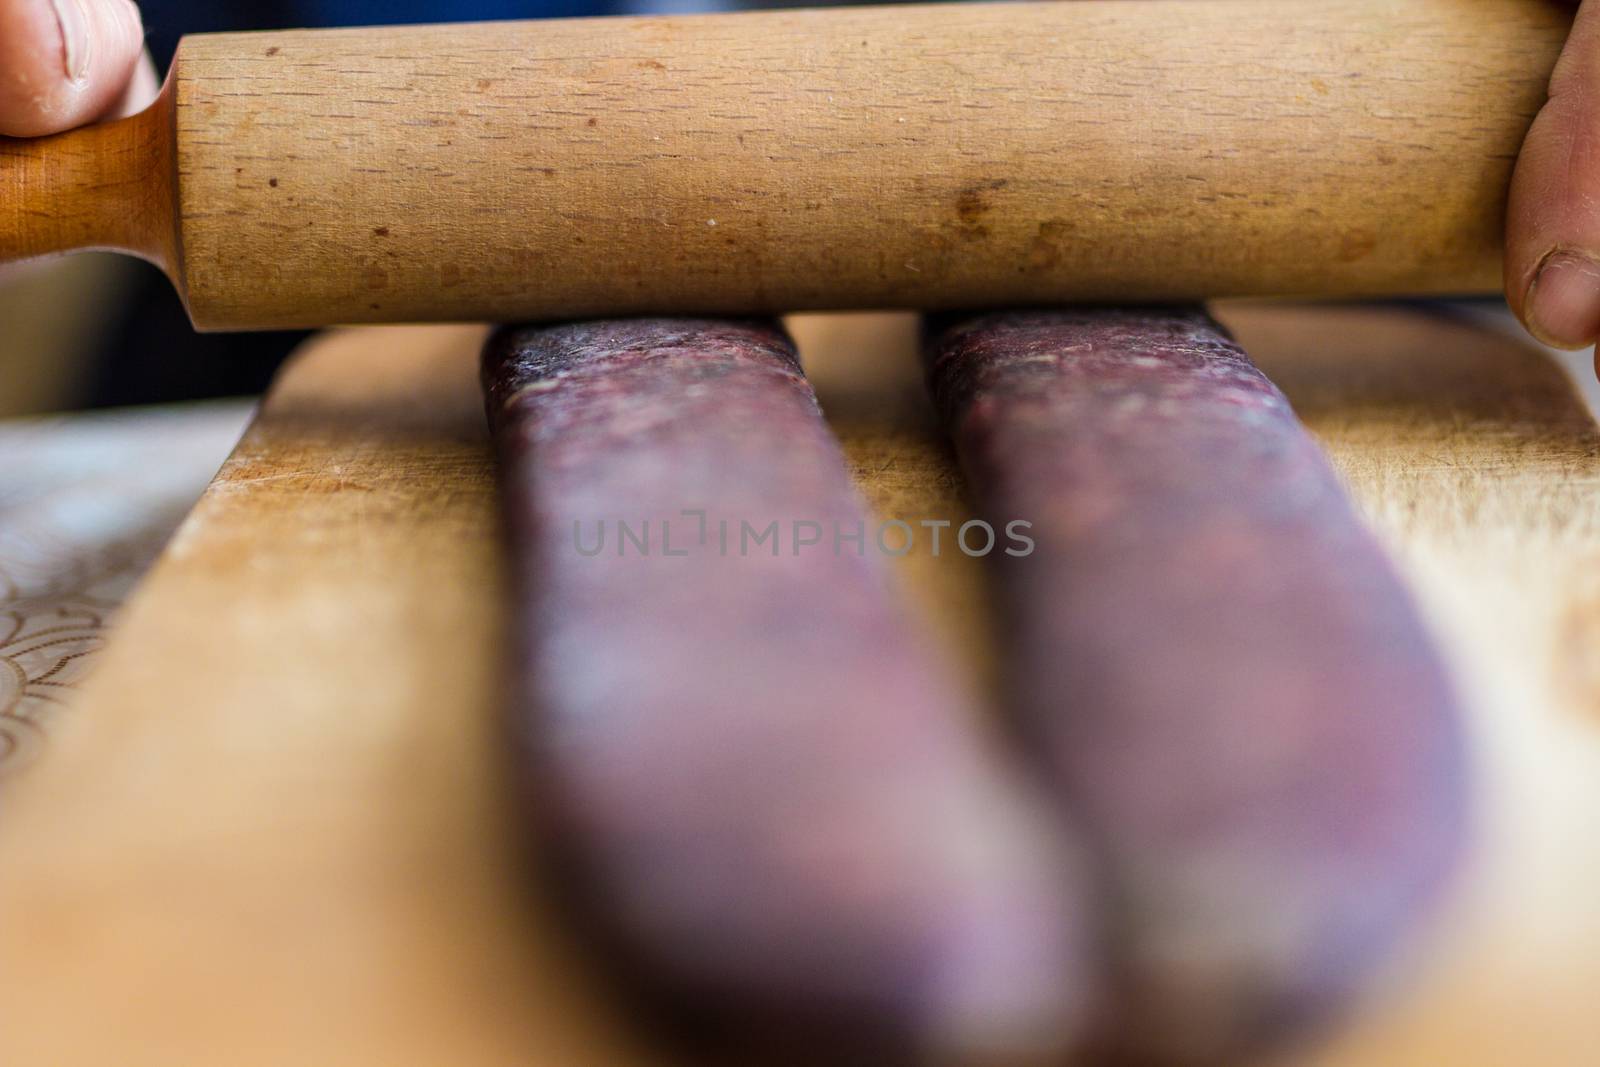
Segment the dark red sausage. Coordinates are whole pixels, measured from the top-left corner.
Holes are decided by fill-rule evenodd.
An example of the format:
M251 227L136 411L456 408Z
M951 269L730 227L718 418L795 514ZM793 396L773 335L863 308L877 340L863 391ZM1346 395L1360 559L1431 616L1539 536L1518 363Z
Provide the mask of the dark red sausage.
M1015 777L980 744L963 699L896 607L877 556L830 544L836 523L846 537L866 518L787 338L771 325L662 319L502 330L487 346L484 373L502 469L521 607L516 718L525 787L573 858L594 910L655 986L730 1015L788 1023L787 1036L872 1058L997 1060L1055 1052L1072 1034L1084 1009L1082 925L1069 857ZM744 521L757 533L779 522L779 550L739 545ZM824 540L794 554L793 521L818 523ZM634 532L618 547L617 519ZM637 547L648 524L649 555Z
M1297 1032L1341 1006L1416 917L1462 845L1465 753L1449 683L1410 598L1283 396L1210 318L1198 310L999 313L937 328L927 349L931 383L983 512L994 525L1028 519L1036 548L1028 557L998 556L1012 701L1065 806L1092 840L1105 876L1114 1009L1107 1016L1108 1043L1132 1058L1182 1062L1218 1061Z

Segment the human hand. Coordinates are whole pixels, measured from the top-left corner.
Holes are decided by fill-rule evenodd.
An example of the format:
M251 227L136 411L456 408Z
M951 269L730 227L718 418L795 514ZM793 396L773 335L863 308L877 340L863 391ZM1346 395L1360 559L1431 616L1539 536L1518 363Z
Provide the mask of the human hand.
M0 0L0 135L23 137L40 136L141 109L156 95L158 84L154 68L144 49L143 21L133 0Z

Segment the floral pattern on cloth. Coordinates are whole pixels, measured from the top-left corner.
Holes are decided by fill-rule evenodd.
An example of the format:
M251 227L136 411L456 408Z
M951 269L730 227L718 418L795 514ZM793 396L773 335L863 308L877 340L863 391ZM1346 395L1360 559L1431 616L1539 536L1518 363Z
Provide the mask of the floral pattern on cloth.
M241 433L252 409L248 402L232 401L0 422L0 782L24 769L40 753L50 720L71 706L70 695L91 667L116 612L196 500Z

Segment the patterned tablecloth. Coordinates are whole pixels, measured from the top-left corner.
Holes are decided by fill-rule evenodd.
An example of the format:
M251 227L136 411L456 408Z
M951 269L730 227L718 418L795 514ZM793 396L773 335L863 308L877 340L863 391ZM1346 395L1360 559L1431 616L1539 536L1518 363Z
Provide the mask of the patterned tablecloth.
M109 619L196 500L241 433L253 407L249 402L236 401L0 422L0 780L24 768L45 721L66 707L65 696L85 675L105 639Z

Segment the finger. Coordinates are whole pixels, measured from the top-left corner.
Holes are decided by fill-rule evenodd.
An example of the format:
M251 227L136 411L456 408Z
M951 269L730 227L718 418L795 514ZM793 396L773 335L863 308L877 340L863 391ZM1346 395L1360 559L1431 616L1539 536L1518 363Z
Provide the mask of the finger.
M1552 76L1548 99L1529 131L1515 169L1508 206L1505 284L1511 306L1536 338L1560 348L1578 348L1593 343L1600 332L1600 0L1586 0L1579 9L1564 50Z
M126 91L143 49L143 31L139 12L132 0L0 0L0 134L37 137L96 120L114 107Z
M159 94L161 87L160 77L148 49L145 49L136 65L134 73L123 94L106 114L107 118L119 118L138 113L150 105Z

